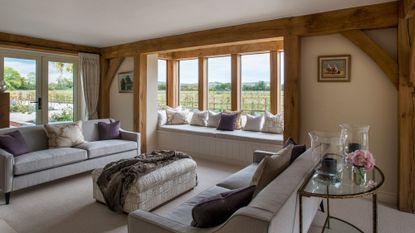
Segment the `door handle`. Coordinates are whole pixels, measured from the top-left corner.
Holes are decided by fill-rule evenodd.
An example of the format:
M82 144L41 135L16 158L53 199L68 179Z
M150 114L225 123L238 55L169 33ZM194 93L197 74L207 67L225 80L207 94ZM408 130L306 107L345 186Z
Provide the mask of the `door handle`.
M41 110L42 106L42 99L39 97L37 101L29 102L32 103L36 103L37 105L37 109L40 110Z

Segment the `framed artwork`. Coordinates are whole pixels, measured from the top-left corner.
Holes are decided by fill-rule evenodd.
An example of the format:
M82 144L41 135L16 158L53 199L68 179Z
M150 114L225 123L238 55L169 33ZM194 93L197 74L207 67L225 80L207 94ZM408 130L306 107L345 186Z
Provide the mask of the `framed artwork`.
M351 64L351 55L333 55L329 56L318 56L318 82L350 82Z
M133 83L134 77L133 72L125 72L123 73L119 73L118 76L118 81L119 93L133 93Z

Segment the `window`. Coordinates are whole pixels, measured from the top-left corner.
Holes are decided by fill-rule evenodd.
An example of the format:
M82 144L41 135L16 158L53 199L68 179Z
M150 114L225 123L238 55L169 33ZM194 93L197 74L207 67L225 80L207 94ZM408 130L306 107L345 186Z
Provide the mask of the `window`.
M193 59L191 60L183 60L179 61L179 105L185 108L192 109L198 109L198 59Z
M159 59L158 62L158 108L160 109L164 109L167 104L167 64L166 60Z
M70 122L76 120L78 111L78 87L78 58L73 56L52 55L42 53L13 50L0 50L0 70L5 70L0 75L0 80L4 79L7 89L10 94L10 127L18 127L55 122Z
M231 59L230 55L225 57L220 57L208 58L208 109L218 111L231 110Z
M264 53L260 54L256 54L242 55L241 58L241 110L247 113L253 114L258 113L262 113L266 111L270 111L270 53Z

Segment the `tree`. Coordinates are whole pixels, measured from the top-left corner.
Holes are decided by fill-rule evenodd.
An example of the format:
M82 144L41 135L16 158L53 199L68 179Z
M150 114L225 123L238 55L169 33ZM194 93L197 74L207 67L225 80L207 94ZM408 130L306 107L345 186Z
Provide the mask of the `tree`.
M6 66L4 72L4 80L6 84L7 89L10 90L22 89L26 89L25 84L28 83L27 80L25 80L24 76L23 78L19 72L10 67Z

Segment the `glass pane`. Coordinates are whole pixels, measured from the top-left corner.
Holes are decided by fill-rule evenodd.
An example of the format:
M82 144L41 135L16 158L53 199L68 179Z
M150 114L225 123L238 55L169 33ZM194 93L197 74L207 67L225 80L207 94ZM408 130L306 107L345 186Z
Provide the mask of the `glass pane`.
M192 109L198 109L198 59L193 59L191 60L186 60L180 61L179 66L179 80L180 84L179 93L179 105L185 108Z
M161 109L165 108L167 100L166 94L166 90L167 84L166 86L167 76L167 62L164 60L159 59L158 62L158 108Z
M231 108L231 59L229 55L225 57L208 58L208 80L209 84L208 93L208 109L217 111L230 110Z
M48 64L48 122L70 122L74 120L74 66L72 63L58 62L53 62L49 61Z
M258 113L262 113L266 111L270 111L270 53L264 53L262 54L242 55L241 58L241 103L241 109L245 112L253 114Z
M37 106L35 102L36 100L36 60L31 59L27 59L4 57L4 78L8 92L10 92L10 127L18 127L34 125L36 124L36 110Z

